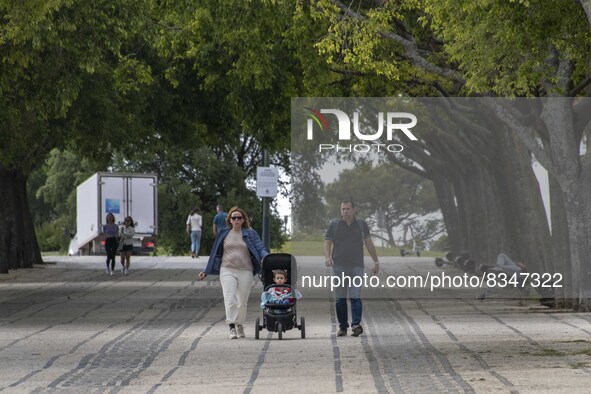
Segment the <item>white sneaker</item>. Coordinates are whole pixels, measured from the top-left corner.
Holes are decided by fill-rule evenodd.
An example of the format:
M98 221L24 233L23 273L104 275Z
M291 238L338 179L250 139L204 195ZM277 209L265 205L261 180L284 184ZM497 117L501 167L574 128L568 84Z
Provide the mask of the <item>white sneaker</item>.
M126 275L128 274L128 269L124 267L123 270L123 274Z
M236 328L236 330L238 338L245 338L245 335L243 325L237 325Z
M114 273L111 269L109 272L111 276L114 274Z
M111 273L109 267L106 267L106 274L109 275Z
M237 339L238 337L237 332L235 328L231 328L230 331L229 335L229 339Z

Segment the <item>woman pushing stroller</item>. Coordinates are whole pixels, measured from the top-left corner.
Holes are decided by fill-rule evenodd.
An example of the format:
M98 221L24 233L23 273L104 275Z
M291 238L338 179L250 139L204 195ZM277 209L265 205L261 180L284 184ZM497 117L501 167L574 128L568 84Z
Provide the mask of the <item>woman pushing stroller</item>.
M262 259L269 254L256 231L250 227L250 222L245 211L238 207L232 207L226 219L227 228L220 229L216 238L206 267L199 275L199 279L203 280L207 275L218 275L222 288L226 314L226 321L230 327L229 339L244 338L245 336L243 325L245 320L248 299L251 291L253 276L260 272Z

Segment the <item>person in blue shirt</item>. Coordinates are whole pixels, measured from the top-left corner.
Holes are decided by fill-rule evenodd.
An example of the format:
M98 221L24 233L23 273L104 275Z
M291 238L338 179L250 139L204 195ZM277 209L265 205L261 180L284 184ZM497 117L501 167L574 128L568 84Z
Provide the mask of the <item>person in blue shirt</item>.
M256 231L251 228L249 218L244 210L236 206L230 209L226 222L228 227L220 229L216 238L206 267L199 275L199 279L203 280L208 275L219 275L219 280L222 288L227 322L230 328L229 339L245 338L243 325L245 320L248 300L252 286L253 276L260 272L262 259L269 254Z
M222 205L217 205L216 208L216 212L217 212L213 219L213 231L214 237L217 237L218 233L221 229L226 228L227 214L223 209Z

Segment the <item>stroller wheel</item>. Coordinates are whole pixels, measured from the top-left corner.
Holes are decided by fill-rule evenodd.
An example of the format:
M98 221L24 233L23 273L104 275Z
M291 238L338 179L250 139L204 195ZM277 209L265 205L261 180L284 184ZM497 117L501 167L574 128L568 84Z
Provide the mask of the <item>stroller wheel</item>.
M259 334L260 328L259 324L260 322L260 318L257 317L255 321L255 339L259 339Z
M278 322L277 324L278 338L280 340L282 340L283 328L283 324L282 322Z
M302 315L302 317L300 317L300 327L299 327L301 331L301 338L304 339L305 337L305 319Z

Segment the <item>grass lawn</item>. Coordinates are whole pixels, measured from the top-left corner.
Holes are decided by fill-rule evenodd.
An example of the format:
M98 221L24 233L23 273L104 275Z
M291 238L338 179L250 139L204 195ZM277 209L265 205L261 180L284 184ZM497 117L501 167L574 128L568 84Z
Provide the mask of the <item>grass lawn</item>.
M303 256L321 256L324 254L323 249L324 241L287 241L281 249L275 249L271 251L275 253L280 252ZM383 247L376 245L376 249L378 257L387 256L400 256L400 248ZM432 251L421 251L421 257L431 257L442 256L444 252ZM365 254L368 255L367 250L365 250ZM410 248L406 248L407 251L410 251Z

